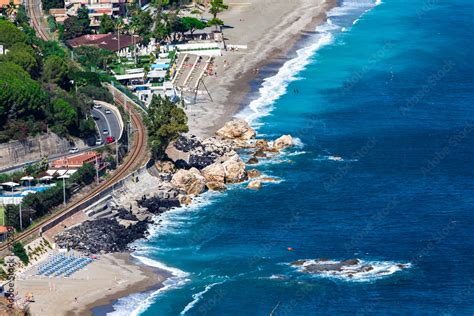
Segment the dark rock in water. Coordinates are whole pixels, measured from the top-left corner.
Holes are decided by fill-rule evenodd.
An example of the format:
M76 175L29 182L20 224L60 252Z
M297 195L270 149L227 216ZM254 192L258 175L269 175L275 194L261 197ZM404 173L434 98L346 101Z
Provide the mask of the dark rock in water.
M144 207L145 208L150 212L154 214L160 214L172 208L180 206L180 202L177 198L173 198L165 199L158 197L151 197L151 198L139 200L138 203L140 207Z
M307 261L305 260L297 260L297 261L290 263L294 266L301 266Z
M254 154L254 155L252 156L261 158L265 158L267 157L266 153L262 150L257 150Z
M145 237L147 229L147 222L140 221L126 228L113 219L107 218L103 218L91 221L87 221L78 226L75 226L65 231L58 234L54 239L58 247L63 248L70 248L90 254L117 252L128 249L128 244L138 239Z
M340 264L345 265L356 265L360 263L360 260L356 259L350 259L348 260L347 260L340 262Z
M253 157L251 157L247 162L247 164L257 164L259 161L257 158Z

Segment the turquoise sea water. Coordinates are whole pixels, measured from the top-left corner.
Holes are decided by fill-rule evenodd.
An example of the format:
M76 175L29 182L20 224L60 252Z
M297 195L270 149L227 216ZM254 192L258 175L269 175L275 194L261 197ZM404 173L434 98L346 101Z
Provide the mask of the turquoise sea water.
M132 295L115 303L116 315L269 315L274 308L274 315L355 314L414 314L471 315L474 311L474 136L474 79L474 2L470 0L385 0L381 2L348 0L330 13L330 21L301 43L301 48L275 75L256 86L253 102L239 115L250 119L260 134L273 138L288 133L298 138L298 146L271 161L261 163L257 168L267 175L281 179L279 183L267 184L259 191L246 190L244 185L236 185L223 194L205 194L196 206L163 214L148 240L138 242L135 256L145 263L170 270L174 275L160 291ZM313 275L302 272L288 264L295 260L325 258L335 261L356 258L375 267L371 272L351 275Z

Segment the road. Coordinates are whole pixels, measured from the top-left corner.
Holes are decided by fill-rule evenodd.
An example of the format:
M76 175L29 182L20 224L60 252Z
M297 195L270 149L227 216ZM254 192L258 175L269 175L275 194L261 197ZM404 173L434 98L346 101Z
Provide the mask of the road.
M57 159L62 157L66 157L76 155L80 153L100 148L104 145L107 136L113 136L116 140L120 139L122 133L121 126L123 126L120 121L121 119L117 115L112 109L112 105L107 105L103 102L101 102L102 107L98 109L93 108L91 111L92 115L99 118L96 122L97 131L97 135L100 135L102 142L103 140L103 145L97 145L89 146L82 148L76 153L61 153L53 155L48 156L48 160L52 160ZM28 165L34 164L39 162L43 159L38 159L36 160L30 161L6 168L0 169L0 173L10 173L21 169ZM103 129L107 129L109 131L109 135L103 135ZM110 109L111 113L106 115L105 111L106 109Z
M20 241L29 237L32 235L39 234L46 225L60 221L72 211L97 196L103 191L109 188L129 174L141 167L148 157L147 136L147 131L142 119L140 111L136 107L130 107L130 102L128 102L131 121L135 129L132 147L129 153L125 158L123 163L106 181L102 183L83 198L78 201L72 203L65 209L58 212L52 216L46 218L33 227L30 228L16 235L15 236L15 241ZM114 101L125 106L125 96L116 94L118 95L114 95ZM0 251L3 252L9 249L9 243L2 243L0 246Z
M117 141L121 136L122 132L121 126L123 125L119 123L120 118L118 118L114 111L111 110L105 106L101 106L101 108L94 108L90 111L95 119L96 124L100 138L105 144L106 137L110 136L114 137ZM108 134L104 134L103 131L105 128L108 132ZM105 113L107 109L111 112L109 114Z

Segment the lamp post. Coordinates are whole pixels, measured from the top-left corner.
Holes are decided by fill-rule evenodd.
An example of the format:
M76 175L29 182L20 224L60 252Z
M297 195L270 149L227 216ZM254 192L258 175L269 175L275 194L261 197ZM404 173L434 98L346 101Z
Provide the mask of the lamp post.
M23 230L22 223L22 199L20 199L19 210L19 217L20 227L20 231Z
M66 193L65 180L69 178L70 178L70 176L66 174L63 175L57 178L64 180L63 181L63 201L65 207L66 205Z

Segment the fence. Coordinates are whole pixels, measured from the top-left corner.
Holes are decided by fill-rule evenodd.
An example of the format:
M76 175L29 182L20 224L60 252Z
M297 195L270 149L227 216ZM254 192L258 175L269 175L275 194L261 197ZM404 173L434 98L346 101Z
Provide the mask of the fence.
M123 187L126 181L141 174L148 169L144 166L128 175L124 178L115 183L111 186L107 188L76 206L72 208L68 211L64 213L60 216L56 218L52 221L41 227L40 232L41 234L47 231L60 223L74 214L90 206L113 192Z

